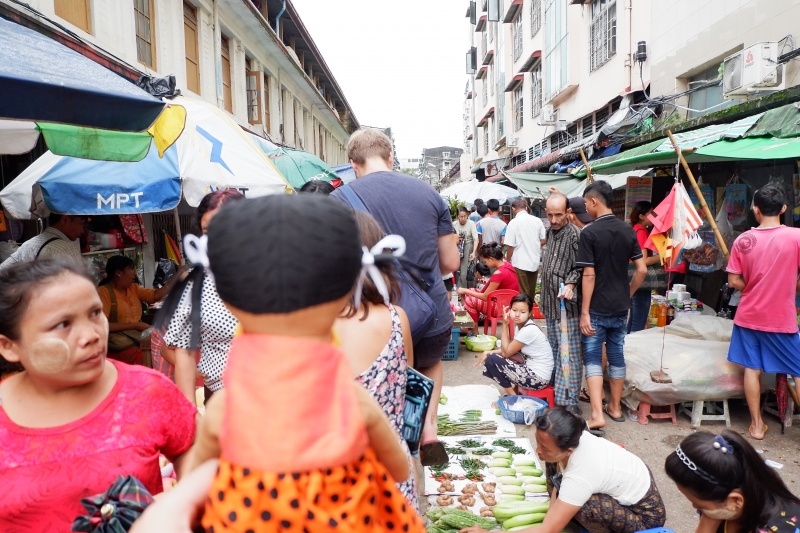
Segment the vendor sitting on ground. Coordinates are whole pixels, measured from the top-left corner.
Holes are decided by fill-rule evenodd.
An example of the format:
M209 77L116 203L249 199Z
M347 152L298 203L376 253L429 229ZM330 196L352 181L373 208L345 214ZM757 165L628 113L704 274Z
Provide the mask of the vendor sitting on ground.
M757 532L782 533L796 533L798 525L797 518L800 514L800 498L792 494L774 469L766 465L763 459L749 443L737 433L729 430L724 430L717 436L707 432L698 432L687 436L666 460L665 467L666 473L676 484L679 490L699 512L699 522L695 533L753 533Z
M503 247L500 243L493 242L481 246L479 250L479 256L486 266L491 269L496 269L487 285L480 291L464 288L458 288L457 293L464 296L464 303L466 311L477 325L481 314L486 315L488 311L488 295L495 290L511 290L519 292L519 284L514 267L508 262L504 260Z
M142 302L153 304L165 297L175 280L181 277L176 275L164 286L158 289L146 289L137 284L133 260L125 256L116 255L109 258L106 265L106 277L99 284L98 292L103 305L103 312L109 321L109 340L108 345L109 357L131 364L143 364L143 356L140 347L141 333L151 326L142 321Z
M585 430L587 422L562 407L546 410L535 422L538 457L549 463L557 463L559 472L548 480L553 486L550 507L542 524L523 530L532 533L561 533L572 519L588 532L633 533L663 526L666 518L665 508L651 472L641 459L613 442L594 436ZM469 528L462 532L481 533L481 528Z
M550 383L554 366L553 352L545 334L531 321L532 301L527 294L522 293L512 298L510 308L504 309L501 337L501 348L484 352L478 356L478 361L475 366L484 365L483 375L492 379L502 387L506 395L516 395L515 386L533 390L543 389Z

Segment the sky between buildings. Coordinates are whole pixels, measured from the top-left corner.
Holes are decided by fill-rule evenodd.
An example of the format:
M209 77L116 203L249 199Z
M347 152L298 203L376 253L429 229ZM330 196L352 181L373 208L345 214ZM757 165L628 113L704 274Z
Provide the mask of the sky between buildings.
M465 57L468 48L466 14L468 2L464 0L292 0L296 8L362 126L392 127L398 157L417 157L424 148L446 145L459 147L463 144L462 121L464 90L466 82Z

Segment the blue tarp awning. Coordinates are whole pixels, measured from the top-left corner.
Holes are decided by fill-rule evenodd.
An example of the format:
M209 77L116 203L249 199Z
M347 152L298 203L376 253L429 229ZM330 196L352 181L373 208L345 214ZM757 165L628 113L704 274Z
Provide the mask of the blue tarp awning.
M348 164L341 165L332 167L332 169L338 176L342 181L345 184L355 180L356 176L352 165L348 163Z
M0 17L0 118L60 123L94 128L127 131L144 131L152 125L164 107L164 103L112 71L52 39L6 19Z

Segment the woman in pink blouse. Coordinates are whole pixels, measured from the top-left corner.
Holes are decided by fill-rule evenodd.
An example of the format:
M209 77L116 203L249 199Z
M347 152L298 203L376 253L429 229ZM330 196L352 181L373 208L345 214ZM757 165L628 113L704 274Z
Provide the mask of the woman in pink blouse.
M161 453L173 461L180 472L182 456L194 439L196 409L166 377L152 370L106 359L108 324L92 279L82 267L53 260L42 260L15 266L0 272L0 353L8 361L21 364L25 370L0 382L0 532L68 532L75 517L85 513L80 499L105 492L118 476L133 475L153 494L163 491L158 458Z

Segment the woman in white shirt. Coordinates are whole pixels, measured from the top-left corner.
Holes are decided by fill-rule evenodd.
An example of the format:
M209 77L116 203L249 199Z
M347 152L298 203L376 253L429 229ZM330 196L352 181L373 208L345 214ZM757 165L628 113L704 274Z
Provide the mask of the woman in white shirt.
M476 366L484 365L483 375L492 379L502 387L506 395L516 395L515 385L531 390L539 390L549 385L553 372L554 362L552 349L545 334L531 321L532 301L527 294L522 293L512 298L510 308L505 308L503 326L501 332L501 348L479 354Z
M533 533L561 533L572 519L588 532L633 533L663 526L666 518L664 505L651 473L642 460L618 445L588 433L585 421L562 407L546 410L535 422L537 454L544 462L557 464L559 472L548 480L553 486L550 507L542 524L524 530ZM481 528L468 528L469 533L481 533Z

